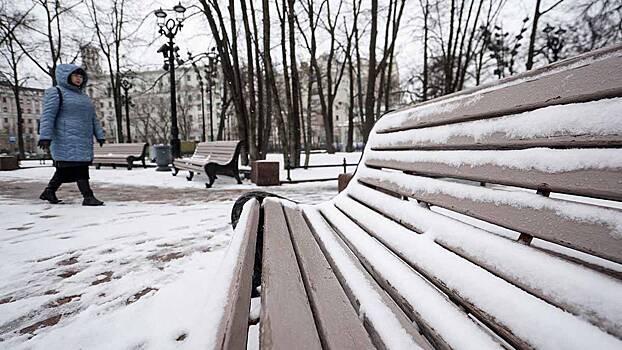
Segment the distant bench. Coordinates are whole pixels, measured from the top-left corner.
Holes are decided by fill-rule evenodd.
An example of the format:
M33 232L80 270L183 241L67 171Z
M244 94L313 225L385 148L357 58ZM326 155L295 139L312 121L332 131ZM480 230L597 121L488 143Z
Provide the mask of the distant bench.
M227 175L235 178L238 184L242 183L239 174L238 166L241 143L240 141L213 141L198 143L194 153L190 158L178 158L173 161L174 170L173 175L175 177L180 170L188 170L189 174L186 178L191 181L195 173L203 173L208 176L209 182L205 184L207 188L211 187L218 175Z
M145 158L147 154L148 147L148 143L119 143L113 144L104 144L101 148L98 144L94 146L94 158L93 163L97 169L100 169L101 165L110 165L116 169L116 165L122 165L126 166L128 170L131 170L135 161L141 161L144 168L146 168Z
M366 349L371 348L422 349L622 349L622 183L622 46L584 55L491 84L467 90L385 115L375 126L353 180L339 196L325 203L308 207L265 193L248 193L237 200L232 213L234 233L222 274L231 274L213 348L231 349L246 346L251 294L261 293L259 336L261 348L294 349L304 344L307 349Z

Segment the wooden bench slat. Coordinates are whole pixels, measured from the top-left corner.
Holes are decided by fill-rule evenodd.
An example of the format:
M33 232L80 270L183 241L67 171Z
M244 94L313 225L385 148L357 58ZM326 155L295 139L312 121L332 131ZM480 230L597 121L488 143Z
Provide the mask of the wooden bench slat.
M263 203L264 215L264 237L261 302L260 345L278 349L322 349L322 347L298 266L281 204L267 198Z
M350 300L353 305L359 305L359 312L363 323L377 348L409 349L429 348L428 343L419 332L418 326L410 321L399 307L373 279L345 244L322 217L317 208L313 207L304 207L303 211L311 225L311 230Z
M351 199L340 197L339 205L347 214L353 220L370 234L388 246L392 251L410 264L419 272L426 277L509 343L516 348L557 349L583 349L587 348L614 349L622 345L622 341L588 322L552 305L493 275L487 271L436 244L429 235L418 235L401 225Z
M246 349L247 341L247 331L248 325L253 272L259 215L260 204L255 198L244 204L242 216L244 221L240 221L232 239L232 245L227 252L231 260L235 259L236 263L233 269L231 282L227 287L226 297L222 320L216 332L216 344L215 348L232 350L237 349ZM223 261L228 261L227 255Z
M565 310L588 320L607 332L622 338L622 300L618 295L622 290L622 281L549 254L539 249L519 243L431 211L421 207L417 204L388 195L358 184L352 184L348 189L347 194L358 202L419 233L434 232L434 241L445 248L538 297ZM338 207L341 199L337 199ZM594 303L594 299L601 301Z
M486 188L398 173L391 173L366 168L359 181L428 203L464 214L513 230L617 262L622 264L622 211L613 209L549 198L525 192L511 192L503 190Z
M372 149L377 150L409 149L430 150L475 149L520 149L536 147L565 148L598 147L622 147L622 120L618 111L622 109L622 98L614 98L582 103L551 106L520 114L433 127L394 132L386 137L374 138L370 140Z
M381 133L453 123L460 121L489 118L510 114L514 114L553 105L591 101L597 99L622 96L622 87L619 82L622 81L622 44L614 47L596 51L538 69L511 77L503 81L449 95L443 98L400 111L400 118L380 119L376 126L377 133Z
M536 189L615 200L622 200L622 149L573 149L565 150L543 149L530 149L529 150L491 151L371 151L364 162L367 166L387 168L407 171L423 175L457 178L475 181ZM531 166L531 168L513 167L514 162L519 165ZM576 159L581 159L575 168Z
M375 349L358 316L314 238L302 214L299 210L284 206L287 221L304 282L311 304L323 345L330 349Z
M409 266L333 206L322 206L320 211L353 251L365 267L374 277L384 290L388 292L407 314L421 329L432 342L435 348L446 349L458 348L489 349L501 349L500 344L468 316L466 312L460 309L443 294ZM461 330L460 335L455 334L458 326ZM442 319L437 318L439 314L443 315Z

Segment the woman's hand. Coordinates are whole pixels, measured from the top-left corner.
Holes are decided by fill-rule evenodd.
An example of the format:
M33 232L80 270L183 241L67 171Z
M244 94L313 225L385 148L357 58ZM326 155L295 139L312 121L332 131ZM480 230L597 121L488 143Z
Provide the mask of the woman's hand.
M51 144L51 140L39 140L38 143L38 147L45 151L49 151L50 146Z

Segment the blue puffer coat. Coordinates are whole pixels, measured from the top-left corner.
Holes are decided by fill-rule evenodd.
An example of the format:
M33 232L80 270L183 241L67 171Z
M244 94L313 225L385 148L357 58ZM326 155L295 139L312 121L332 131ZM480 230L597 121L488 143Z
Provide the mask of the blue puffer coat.
M98 139L105 139L105 134L95 114L95 109L91 99L81 90L86 84L88 79L85 75L81 88L79 88L69 83L69 76L81 67L71 64L59 64L56 69L56 82L62 93L62 105L61 107L57 88L53 87L46 90L44 96L43 109L40 121L40 140L51 140L51 150L52 158L57 161L72 161L89 162L93 160L93 135Z

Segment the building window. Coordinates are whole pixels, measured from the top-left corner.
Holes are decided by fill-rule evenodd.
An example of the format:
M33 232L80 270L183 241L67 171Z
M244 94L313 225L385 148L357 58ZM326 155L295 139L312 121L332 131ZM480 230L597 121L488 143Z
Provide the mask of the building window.
M32 112L32 111L29 107L27 110L28 115L29 114L33 113Z
M3 107L3 112L8 112L8 108L7 107Z
M8 124L8 118L4 118L4 123L7 124Z
M112 101L108 101L108 107L111 108L112 106Z
M3 95L2 100L2 102L5 103L7 102L6 96L5 98Z
M191 81L191 76L189 73L186 77L186 79L188 82Z
M188 95L188 101L190 101L191 103L192 99L192 95Z
M28 124L32 124L33 120L32 119L28 119Z
M28 128L28 132L31 134L33 134L33 128L31 127L32 128Z

